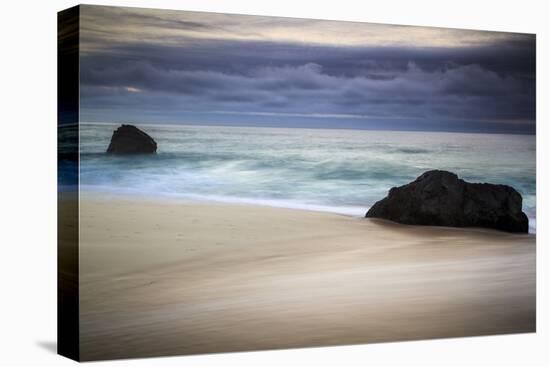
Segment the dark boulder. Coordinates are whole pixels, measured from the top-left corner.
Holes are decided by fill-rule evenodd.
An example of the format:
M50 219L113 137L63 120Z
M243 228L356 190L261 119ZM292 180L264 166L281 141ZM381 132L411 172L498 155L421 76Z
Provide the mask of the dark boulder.
M110 144L107 150L107 153L114 154L148 154L155 153L157 149L157 143L146 133L132 125L124 125L124 124L114 131L111 140Z
M373 218L382 218L405 224L462 227L486 227L511 232L528 233L528 218L522 211L522 197L515 189L509 186L484 183L470 183L458 178L456 174L447 171L433 170L424 173L411 183L390 189L388 196L374 204L366 213L366 217Z

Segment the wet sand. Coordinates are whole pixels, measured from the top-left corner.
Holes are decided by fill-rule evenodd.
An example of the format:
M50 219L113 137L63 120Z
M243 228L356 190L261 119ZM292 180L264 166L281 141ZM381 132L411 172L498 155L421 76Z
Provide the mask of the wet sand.
M535 236L476 229L457 229L400 225L378 220L348 217L335 214L246 205L158 201L115 197L104 198L83 194L80 205L80 310L81 358L87 360L349 344L433 338L531 332L535 331Z

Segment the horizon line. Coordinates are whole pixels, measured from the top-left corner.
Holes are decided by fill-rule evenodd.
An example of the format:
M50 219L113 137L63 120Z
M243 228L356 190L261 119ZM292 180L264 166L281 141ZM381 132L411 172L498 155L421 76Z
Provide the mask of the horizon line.
M402 129L365 128L343 127L331 127L327 126L319 127L314 126L306 127L298 126L294 127L290 126L281 126L263 125L245 124L241 123L237 124L209 123L168 122L124 122L120 121L116 122L108 122L104 121L100 122L96 121L79 121L70 125L79 124L91 125L96 124L101 125L126 124L142 126L173 126L218 127L239 128L239 127L262 128L287 129L322 130L348 130L371 131L404 132L442 133L473 134L509 135L527 135L536 136L536 124L535 127L535 132L505 132L483 131L457 130L446 130Z

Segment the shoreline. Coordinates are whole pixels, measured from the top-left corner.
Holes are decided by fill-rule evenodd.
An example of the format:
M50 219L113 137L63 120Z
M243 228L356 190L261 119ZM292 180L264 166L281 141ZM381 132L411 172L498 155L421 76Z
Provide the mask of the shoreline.
M80 190L81 195L98 200L106 200L111 199L120 200L158 202L177 204L191 204L195 203L202 204L212 204L244 206L254 206L285 209L312 212L327 213L352 217L364 217L369 208L368 206L334 206L318 204L311 204L274 199L259 199L221 196L201 195L197 194L181 195L149 195L141 193L128 193L101 191L90 191Z
M369 210L370 206L334 206L313 204L297 203L292 203L285 200L255 199L220 197L219 199L198 195L189 195L188 197L180 196L158 195L148 195L141 193L130 193L93 191L89 191L80 189L80 197L85 199L102 200L142 201L149 202L159 202L167 204L174 204L229 205L274 208L319 213L324 213L360 219L375 220L400 226L410 226L406 224L402 224L379 218L365 218L365 214ZM420 226L410 225L411 227L440 228L454 230L502 232L494 229L476 227L456 227L434 226ZM529 224L529 230L528 235L536 236L536 218L528 216ZM344 209L339 212L339 208Z
M352 344L389 341L531 332L535 331L535 236L487 230L410 226L374 219L362 219L328 213L247 205L109 198L83 194L80 201L81 231L80 295L82 356L84 360L119 358L131 353L137 357Z

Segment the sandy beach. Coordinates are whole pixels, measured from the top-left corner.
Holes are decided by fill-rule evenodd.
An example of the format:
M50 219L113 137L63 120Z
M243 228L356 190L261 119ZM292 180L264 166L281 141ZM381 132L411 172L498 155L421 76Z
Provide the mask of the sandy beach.
M83 360L234 351L363 343L432 338L531 332L535 331L535 236L486 230L407 226L383 221L326 213L257 206L199 202L177 202L119 197L100 198L83 192L80 205L80 312L81 356Z

